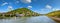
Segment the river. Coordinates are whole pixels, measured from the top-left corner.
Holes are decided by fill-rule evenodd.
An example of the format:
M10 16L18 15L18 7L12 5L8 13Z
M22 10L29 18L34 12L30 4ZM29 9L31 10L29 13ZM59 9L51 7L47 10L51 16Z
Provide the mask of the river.
M22 18L17 17L4 19L0 19L0 23L57 23L55 21L51 19L46 16L38 16L36 17L20 17Z

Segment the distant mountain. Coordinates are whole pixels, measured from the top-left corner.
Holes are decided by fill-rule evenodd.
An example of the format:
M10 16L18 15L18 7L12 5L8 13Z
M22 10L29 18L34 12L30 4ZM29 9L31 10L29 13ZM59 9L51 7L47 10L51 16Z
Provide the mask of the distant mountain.
M26 16L34 16L37 15L35 16L41 15L37 13L32 11L33 10L31 10L27 8L18 8L18 9L7 12L5 15L11 15L9 14L13 15L20 14L24 14Z
M51 16L53 17L57 16L55 17L60 17L60 10L56 10L58 11L54 11L47 14L47 16Z

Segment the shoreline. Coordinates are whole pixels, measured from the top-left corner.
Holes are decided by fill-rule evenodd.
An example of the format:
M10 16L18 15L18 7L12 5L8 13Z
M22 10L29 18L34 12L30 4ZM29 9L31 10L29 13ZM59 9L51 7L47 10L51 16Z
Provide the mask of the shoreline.
M58 23L60 23L60 18L56 17L51 17L51 19L52 19Z

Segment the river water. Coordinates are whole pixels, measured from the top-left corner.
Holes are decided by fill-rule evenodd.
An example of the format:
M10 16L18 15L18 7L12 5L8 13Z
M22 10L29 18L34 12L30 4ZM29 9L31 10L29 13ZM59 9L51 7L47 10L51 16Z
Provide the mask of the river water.
M4 19L0 19L0 23L57 23L55 21L51 19L46 16L38 16L36 17L20 17L22 18L17 17Z

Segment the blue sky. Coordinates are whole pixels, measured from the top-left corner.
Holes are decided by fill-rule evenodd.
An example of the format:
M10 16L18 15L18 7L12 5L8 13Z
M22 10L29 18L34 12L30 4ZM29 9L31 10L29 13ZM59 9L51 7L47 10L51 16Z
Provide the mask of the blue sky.
M56 10L60 10L60 0L0 0L0 13L4 12L8 12L11 8L11 10L15 10L15 9L24 7L28 8L33 11L41 14L45 14Z

